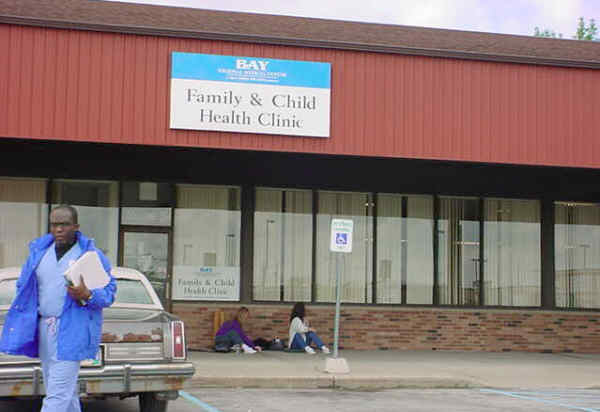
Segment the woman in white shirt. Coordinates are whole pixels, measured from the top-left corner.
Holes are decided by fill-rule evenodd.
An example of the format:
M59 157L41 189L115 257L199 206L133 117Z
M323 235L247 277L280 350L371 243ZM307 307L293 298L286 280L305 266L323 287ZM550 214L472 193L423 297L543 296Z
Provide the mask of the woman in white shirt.
M329 349L326 347L316 333L316 330L308 326L308 321L305 321L305 304L300 302L294 305L290 317L289 338L288 349L298 349L303 350L310 354L315 354L314 350L310 345L314 343L323 353L330 353Z

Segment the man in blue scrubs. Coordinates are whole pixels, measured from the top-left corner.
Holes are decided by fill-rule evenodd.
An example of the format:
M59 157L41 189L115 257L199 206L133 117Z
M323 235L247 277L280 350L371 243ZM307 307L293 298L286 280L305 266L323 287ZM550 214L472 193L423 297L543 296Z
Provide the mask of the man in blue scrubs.
M79 396L77 384L80 360L94 358L98 352L101 335L102 319L102 309L113 304L117 284L110 273L110 264L102 252L95 247L93 240L86 238L79 230L77 210L64 204L53 209L50 215L50 233L30 243L30 253L17 282L17 294L7 315L0 342L0 351L11 354L39 357L41 361L46 394L41 412L80 412ZM69 266L87 251L96 251L111 281L104 287L92 290L88 289L82 279L78 287L66 285L64 275Z

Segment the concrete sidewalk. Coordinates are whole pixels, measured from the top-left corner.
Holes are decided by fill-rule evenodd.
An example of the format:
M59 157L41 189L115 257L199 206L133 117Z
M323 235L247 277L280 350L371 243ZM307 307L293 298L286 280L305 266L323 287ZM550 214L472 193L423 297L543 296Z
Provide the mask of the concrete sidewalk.
M343 350L338 356L346 359L350 369L348 374L333 375L324 371L326 359L329 355L267 351L250 355L245 354L190 351L187 358L196 365L196 373L185 385L189 388L213 387L224 388L334 388L372 390L390 388L488 388L511 389L517 388L544 389L560 388L565 389L600 388L600 354L549 354L516 352L500 353L444 351L359 351Z

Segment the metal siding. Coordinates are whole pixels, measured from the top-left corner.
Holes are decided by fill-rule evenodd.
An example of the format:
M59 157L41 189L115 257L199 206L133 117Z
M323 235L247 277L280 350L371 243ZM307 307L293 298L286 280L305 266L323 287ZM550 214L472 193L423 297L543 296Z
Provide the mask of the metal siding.
M71 133L72 125L75 124L73 113L69 113L77 103L70 100L73 97L70 83L74 81L72 68L73 64L71 61L73 52L72 51L71 44L73 37L72 33L65 31L63 32L58 32L56 64L56 98L54 110L55 124L54 130L50 129L48 133L58 139L66 139ZM47 57L48 62L54 59L50 56Z
M389 55L384 55L384 61L382 65L383 69L384 81L381 83L383 90L390 90L389 94L384 92L383 97L384 110L382 110L383 119L389 119L388 121L384 121L381 128L382 136L381 140L383 148L386 152L392 152L395 150L394 145L394 140L396 121L394 114L394 101L397 93L396 88L396 80L393 69L393 61Z
M8 135L8 114L9 108L7 107L9 99L8 89L10 69L11 65L5 64L0 64L0 135ZM0 25L0 52L3 53L7 58L10 45L10 34L11 26L5 25Z
M0 112L0 136L8 137L138 144L413 158L600 168L599 144L594 137L600 126L599 105L594 98L600 94L600 72L594 70L460 60L361 52L132 35L0 25L0 47L8 63L0 66L0 100L6 105ZM331 135L330 139L237 133L169 130L170 52L177 51L330 62L332 66Z
M7 99L6 103L7 107L7 115L5 119L5 125L0 128L6 131L7 135L16 134L18 129L19 129L17 124L19 111L17 105L18 105L19 95L17 95L19 78L19 68L21 65L20 58L21 46L20 48L19 37L20 31L15 27L10 27L7 34L8 40L7 61L14 61L14 64L8 65L6 74L7 78Z
M43 113L44 107L41 96L41 92L44 86L43 83L45 76L46 67L42 66L41 72L41 76L35 76L32 69L32 76L30 81L27 81L31 88L29 106L37 110L31 114L36 118L43 119L44 117ZM37 31L31 34L34 46L30 51L32 60L30 64L34 67L45 64L45 59L42 52L45 50L47 33ZM29 127L29 134L34 136L42 134L42 126L43 122L26 122L29 124L23 126Z
M588 71L585 76L587 85L586 89L588 93L585 99L586 103L584 106L586 110L586 114L585 119L593 119L595 124L584 127L585 135L585 140L588 146L586 162L586 164L594 164L595 158L594 160L595 154L600 153L600 143L597 137L600 126L600 105L598 102L598 96L600 96L600 83L592 71Z
M40 90L41 98L42 112L39 124L40 130L39 135L47 135L55 129L55 111L56 103L55 98L57 91L56 77L58 58L50 58L50 55L58 54L57 43L58 32L53 31L51 32L40 32L40 34L45 35L45 43L39 55L43 57L43 61L46 65L43 77L39 77L41 80Z

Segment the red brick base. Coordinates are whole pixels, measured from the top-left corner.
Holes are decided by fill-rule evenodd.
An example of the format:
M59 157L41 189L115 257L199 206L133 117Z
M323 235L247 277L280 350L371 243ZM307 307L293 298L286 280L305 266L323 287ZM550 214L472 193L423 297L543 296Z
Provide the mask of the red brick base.
M501 352L506 351L600 353L600 316L596 313L529 310L472 309L342 306L340 327L340 349L456 350ZM202 303L174 303L173 312L185 321L187 342L190 349L205 349L212 346L213 318L215 310L223 309L229 318L241 305ZM267 304L248 305L250 316L243 328L253 340L260 337L269 340L277 336L287 340L291 305ZM307 316L318 333L327 344L332 345L335 305L307 305Z

